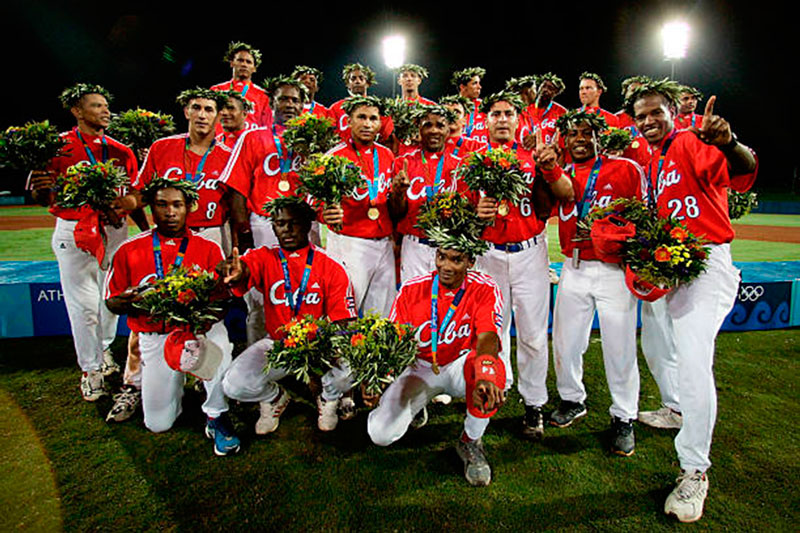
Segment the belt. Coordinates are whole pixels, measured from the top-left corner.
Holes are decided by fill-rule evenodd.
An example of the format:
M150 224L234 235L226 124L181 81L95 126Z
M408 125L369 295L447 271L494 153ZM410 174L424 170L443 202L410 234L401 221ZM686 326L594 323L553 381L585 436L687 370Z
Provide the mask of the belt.
M532 238L525 241L514 243L508 243L502 244L490 243L490 246L495 249L500 251L504 251L510 253L515 253L532 247L537 245L537 236L532 237Z
M429 239L417 237L417 236L409 234L403 235L410 240L417 243L429 246L430 247L435 248L438 246Z

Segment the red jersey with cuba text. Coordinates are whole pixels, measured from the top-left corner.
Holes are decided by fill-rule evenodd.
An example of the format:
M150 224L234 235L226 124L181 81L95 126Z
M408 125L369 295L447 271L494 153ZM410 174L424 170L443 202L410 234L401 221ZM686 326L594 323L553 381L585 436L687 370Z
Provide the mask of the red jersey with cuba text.
M359 147L357 152L353 140L346 143L341 143L328 152L328 154L345 157L356 163L361 169L361 173L364 180L363 185L357 188L353 196L343 198L341 204L344 214L344 218L340 234L363 238L381 238L389 236L393 229L388 210L388 194L391 187L391 171L394 160L392 152L384 146L374 143L368 147ZM375 179L376 197L371 201L368 184ZM375 221L368 217L370 207L378 208L378 217ZM378 162L377 173L374 165L375 152L377 152Z
M47 167L48 171L54 172L57 176L64 175L69 167L76 164L89 165L91 161L85 149L91 152L98 163L103 162L104 142L107 150L107 160L115 160L114 165L125 170L131 186L136 182L138 165L136 158L130 148L106 135L95 136L80 132L81 137L86 144L86 149L80 138L76 127L69 131L61 133L60 137L68 142L62 150L62 155L53 158ZM79 220L91 212L90 208L85 206L79 209L69 208L63 208L53 204L49 209L50 213L65 220ZM126 194L127 186L118 191L120 196Z
M115 253L111 267L106 275L104 293L104 300L117 296L128 288L152 283L157 278L153 242L153 230L148 230L128 239ZM214 271L215 267L224 257L220 247L217 243L187 231L188 242L182 262L182 266L190 270ZM163 272L168 273L170 265L174 264L180 248L183 237L165 237L159 234ZM128 315L127 324L131 330L137 332L156 332L165 333L169 332L164 323L151 321L149 316L141 314Z
M343 142L350 142L351 138L349 122L349 115L344 111L342 104L348 99L343 99L334 103L329 109L329 116L334 122L334 124ZM389 116L381 115L381 124L376 141L385 142L392 136L394 128L393 120Z
M531 153L523 148L517 143L510 142L505 144L491 143L491 149L496 149L501 146L510 150L516 145L516 154L519 160L529 192L523 197L518 205L508 204L509 211L507 215L497 215L493 224L485 229L482 234L483 239L495 244L505 244L526 241L540 234L545 228L545 223L538 218L534 212L531 195L532 187L535 174L535 165ZM484 196L483 192L469 190L463 182L459 181L457 185L459 192L469 193L476 204L479 196ZM485 153L489 148L485 148L477 153Z
M461 300L444 332L438 335L437 364L443 366L467 354L476 347L478 337L481 333L493 332L500 336L502 325L503 302L501 293L495 282L488 275L468 270L464 281L465 291ZM431 336L431 293L435 272L431 273L415 277L403 284L392 306L389 319L395 323L408 324L415 328L419 349L416 357L432 363ZM439 328L459 289L450 290L440 284L437 303Z
M464 137L472 138L480 142L485 143L489 143L488 130L486 123L486 114L480 111L482 101L476 98L473 102L472 110L468 110L467 114L465 117L465 123L463 133Z
M556 122L558 118L567 112L566 108L552 100L547 106L540 108L533 104L527 107L526 111L530 119L531 127L530 133L535 134L540 128L542 131L544 143L553 143L557 129Z
M302 164L302 158L298 155L292 157L288 171L284 174L281 170L281 160L271 128L257 128L244 133L237 143L220 179L226 185L240 193L248 200L248 206L251 211L263 216L270 216L264 207L267 202L279 196L292 195L297 188L298 180L296 173ZM283 140L279 137L283 157L288 159L288 153ZM287 181L290 187L285 191L280 190L281 181Z
M307 261L309 250L313 246L314 254L306 289L299 309L298 316L309 314L316 318L326 317L333 322L357 317L352 287L344 269L339 263L332 259L320 248L310 245L302 249L291 251L283 250L289 272L290 286L293 292L292 303L297 298ZM233 293L240 297L250 288L255 288L264 294L264 299L266 330L271 339L277 340L284 337L285 333L279 328L291 320L294 315L286 296L284 273L280 258L278 246L251 249L240 258L250 269L250 279L247 287L235 287Z
M586 200L590 204L587 213L594 207L606 207L615 200L622 198L633 198L642 199L645 185L644 177L641 167L631 160L620 158L601 156L600 167L594 186ZM585 162L573 164L571 169L566 169L571 178L576 201L561 202L558 209L559 219L559 238L563 255L572 257L573 249L577 246L580 251L580 258L584 260L593 260L597 259L590 239L574 242L579 215L578 210L579 203L583 201L587 184L596 160L592 159Z
M233 90L243 94L244 98L253 103L253 109L248 112L245 121L257 127L266 127L272 124L272 110L270 106L270 100L264 89L254 83L237 80L232 80L212 86L210 90L219 91L229 91ZM217 127L217 133L221 132L221 126L218 122Z
M227 207L222 201L225 191L220 179L231 153L230 149L224 144L215 142L203 163L202 171L198 173L205 155L195 153L187 148L188 132L158 140L150 147L141 172L133 187L140 190L145 188L156 175L174 180L189 179L197 185L199 196L197 209L187 214L187 227L196 228L220 226L227 220Z
M715 244L727 243L733 239L734 234L728 214L727 190L731 185L732 179L737 180L737 190L748 190L756 178L757 171L733 178L729 175L727 160L719 149L701 142L691 131L674 131L658 144L652 147L653 156L647 170L649 190L654 193L659 215L664 218L671 216L683 222L694 235L705 238ZM659 173L659 162L664 144L672 138Z
M421 230L415 227L420 209L430 196L439 191L455 191L456 185L456 172L461 160L444 151L439 153L428 153L418 149L395 159L392 175L395 175L404 168L404 162L408 161L408 177L410 184L406 192L408 204L408 210L405 216L397 225L397 231L402 234L410 234L421 238L425 236ZM434 191L434 187L440 163L441 162L440 184Z

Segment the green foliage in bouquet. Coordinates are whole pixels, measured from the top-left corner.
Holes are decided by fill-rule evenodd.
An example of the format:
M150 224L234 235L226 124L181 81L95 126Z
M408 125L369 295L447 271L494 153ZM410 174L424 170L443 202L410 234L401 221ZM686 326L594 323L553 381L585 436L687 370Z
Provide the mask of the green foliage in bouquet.
M418 118L425 106L416 101L409 101L398 98L394 99L390 98L386 98L383 103L384 113L390 116L394 124L394 133L401 142L408 142L416 140L419 133Z
M69 167L65 173L56 178L56 198L55 203L61 208L78 208L86 206L96 210L102 210L109 207L112 202L118 197L118 189L128 184L128 178L124 169L115 165L115 158L103 163L88 164L80 163Z
M164 322L169 327L185 328L195 333L203 333L209 323L216 322L223 310L220 304L214 303L213 295L217 286L217 280L214 273L202 270L198 267L188 268L184 266L176 267L173 264L163 278L154 280L142 294L142 299L133 303L134 307L142 310L149 315L152 322Z
M343 197L352 195L358 187L364 185L364 180L361 175L361 171L357 164L345 157L332 155L313 154L298 171L299 184L298 189L299 194L307 194L317 201L328 205L340 203Z
M474 152L469 154L464 160L459 170L459 175L470 190L477 191L483 190L488 196L501 202L505 200L517 206L521 198L529 192L519 160L514 152L504 147L492 149L484 153Z
M312 375L321 376L332 366L334 355L332 341L332 327L329 321L322 319L316 319L309 314L299 318L295 317L280 329L285 332L285 337L275 341L272 348L266 352L266 363L264 371L268 372L273 368L282 368L299 380L308 384Z
M304 113L299 116L290 120L286 124L287 128L284 133L283 138L287 148L307 158L313 154L326 152L335 146L341 141L332 121L328 118L321 118L311 113Z
M756 192L746 192L742 193L729 189L728 192L728 202L729 218L733 220L741 218L749 214L754 208L758 206L758 200Z
M633 139L631 131L627 129L612 127L610 127L600 132L598 138L598 143L604 152L619 152L623 151L629 147Z
M488 250L488 243L480 238L480 234L487 223L479 218L474 208L466 198L454 192L439 192L429 201L424 203L421 207L416 226L438 247L460 251L474 258Z
M370 314L352 322L346 331L333 336L337 356L347 359L350 366L355 384L362 384L368 394L380 394L384 386L389 383L415 361L418 347L414 329L408 325L394 323L376 314Z
M129 146L136 152L141 149L149 148L156 140L174 133L175 129L174 119L172 115L154 112L139 108L127 110L122 113L113 115L108 130L110 134L123 143Z
M59 134L57 128L45 120L41 122L30 122L21 127L11 126L0 134L0 168L10 168L23 171L36 170L44 170L49 162L55 157L60 155L66 142Z

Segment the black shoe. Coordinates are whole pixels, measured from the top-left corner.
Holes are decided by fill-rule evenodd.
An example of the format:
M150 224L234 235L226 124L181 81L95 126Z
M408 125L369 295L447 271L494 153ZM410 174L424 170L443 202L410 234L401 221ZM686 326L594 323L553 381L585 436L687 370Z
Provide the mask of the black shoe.
M540 407L525 405L525 414L523 420L523 436L530 440L539 441L543 439L544 428L542 411Z
M557 427L568 427L577 419L586 415L587 411L585 405L581 403L562 400L557 410L552 413L550 417L550 424Z
M635 443L633 425L633 421L625 421L617 417L613 417L611 422L613 433L612 452L618 455L625 456L629 456L633 455L635 448Z

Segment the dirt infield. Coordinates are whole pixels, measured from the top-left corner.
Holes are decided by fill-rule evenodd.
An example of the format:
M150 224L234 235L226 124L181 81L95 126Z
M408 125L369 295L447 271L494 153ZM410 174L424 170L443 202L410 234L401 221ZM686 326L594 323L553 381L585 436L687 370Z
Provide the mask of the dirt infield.
M789 243L800 243L800 228L792 227L761 225L743 225L733 224L737 239ZM0 231L42 228L52 228L54 224L53 216L47 215L37 215L35 216L8 216L0 217ZM555 224L557 219L553 218L550 222ZM129 218L129 226L135 225Z

